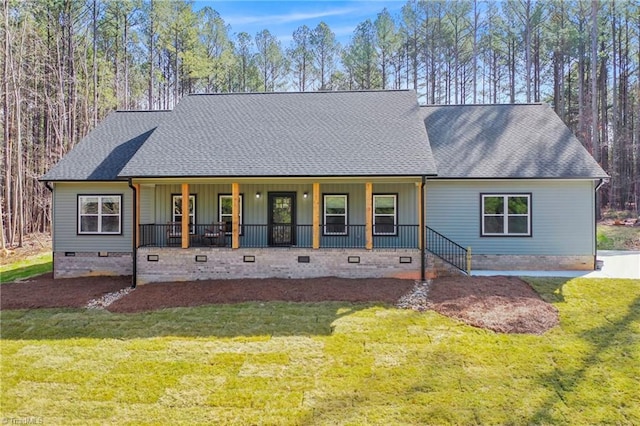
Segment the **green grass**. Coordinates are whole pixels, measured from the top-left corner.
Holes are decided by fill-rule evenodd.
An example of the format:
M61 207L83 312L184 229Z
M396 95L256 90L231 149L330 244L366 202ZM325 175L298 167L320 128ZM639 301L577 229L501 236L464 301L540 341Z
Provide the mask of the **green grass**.
M598 224L597 229L597 248L601 250L628 250L640 246L640 228L627 226L619 226Z
M280 425L347 424L640 424L640 283L632 280L560 279L529 279L535 288L560 311L560 325L543 335L506 335L473 328L430 311L421 313L371 304L326 303L306 304L282 303L253 303L163 310L151 313L123 314L83 310L27 310L2 312L0 418L39 418L45 424L276 424Z
M48 252L16 262L0 266L0 284L43 274L52 271L52 253Z

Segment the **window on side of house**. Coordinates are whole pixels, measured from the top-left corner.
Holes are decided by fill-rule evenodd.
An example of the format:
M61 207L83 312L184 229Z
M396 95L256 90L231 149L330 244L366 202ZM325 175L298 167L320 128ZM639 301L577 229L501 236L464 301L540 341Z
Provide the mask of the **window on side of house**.
M323 235L347 235L348 215L348 196L345 194L325 194L323 197L323 220L324 224Z
M373 235L397 235L397 194L379 194L377 195L373 195Z
M182 195L178 194L172 194L172 222L182 223L183 218L182 205ZM196 194L189 194L189 207L188 216L189 224L191 225L190 230L190 234L195 234L196 214Z
M531 236L531 194L481 194L482 202L482 236Z
M232 211L233 199L231 194L219 194L219 198L218 221L226 223L226 234L232 234ZM239 196L239 215L240 235L244 234L242 226L243 222L243 196L241 193Z
M120 235L122 232L122 217L121 213L122 199L122 195L78 195L78 234Z

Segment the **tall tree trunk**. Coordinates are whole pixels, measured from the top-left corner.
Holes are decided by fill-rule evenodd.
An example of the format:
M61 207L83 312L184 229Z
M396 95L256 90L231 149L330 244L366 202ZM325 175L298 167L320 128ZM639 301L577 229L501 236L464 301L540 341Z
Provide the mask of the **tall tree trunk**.
M598 135L598 97L597 74L598 52L598 21L597 17L598 9L598 0L592 0L591 5L591 44L590 67L591 107L591 136L593 151L593 155L596 161L600 162L601 156Z
M97 58L98 51L97 48L97 0L93 0L92 17L92 25L93 23L92 32L92 50L93 56L92 60L93 100L93 112L92 116L93 120L93 126L96 127L98 120L98 81Z
M10 194L11 172L11 151L9 109L9 71L10 49L10 36L8 0L3 0L4 29L3 64L3 135L5 147L4 148L4 165L5 175L3 179L3 186L4 194L1 195L7 205L6 209L7 213L7 224L11 224ZM6 237L11 238L10 233L5 236L5 227L4 216L2 213L2 206L0 206L0 247L4 252L6 249Z

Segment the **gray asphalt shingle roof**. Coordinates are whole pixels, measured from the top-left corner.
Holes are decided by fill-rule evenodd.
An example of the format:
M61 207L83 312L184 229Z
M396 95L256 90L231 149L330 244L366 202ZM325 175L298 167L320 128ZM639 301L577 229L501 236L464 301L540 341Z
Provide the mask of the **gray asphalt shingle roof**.
M426 106L421 108L433 154L437 162L438 178L603 178L608 176L550 107L543 104L527 104L523 105L480 105Z
M363 92L268 93L252 94L195 95L185 97L173 111L133 112L113 112L40 179L45 181L114 180L129 177L171 177L194 176L228 177L275 176L405 176L436 175L440 178L603 178L607 175L548 105L492 105L418 106L414 91L370 91Z
M104 180L116 180L120 172L135 153L153 132L158 125L169 117L170 112L164 111L142 112L122 112L118 111L110 114L91 132L40 179L45 181Z
M246 94L191 95L183 98L174 110L170 121L156 130L122 170L120 176L136 177L167 176L380 176L403 175L410 176L433 175L437 172L414 91L370 91L364 92L253 93Z

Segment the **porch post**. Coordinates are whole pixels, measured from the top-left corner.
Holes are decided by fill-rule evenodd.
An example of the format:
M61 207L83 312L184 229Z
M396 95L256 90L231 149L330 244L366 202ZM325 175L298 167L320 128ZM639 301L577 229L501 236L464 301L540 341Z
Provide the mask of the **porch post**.
M189 208L189 183L182 183L182 206L181 239L181 245L183 249L189 248L190 237Z
M365 185L365 237L365 249L370 250L373 248L373 197L373 186L371 182L367 182Z
M133 184L135 191L135 210L136 210L134 227L135 225L135 236L136 234L135 246L136 248L140 247L140 231L139 233L140 227L140 208L141 188L140 184Z
M320 183L313 183L313 189L312 193L313 199L313 234L312 249L320 249L320 226L321 222L320 211Z
M417 197L418 213L417 211L419 229L418 230L418 249L422 250L424 245L424 241L423 236L424 235L423 230L425 224L424 221L424 196L423 191L424 183L420 182L415 184L417 191Z
M239 214L240 210L240 195L239 184L234 182L232 185L232 249L236 249L240 247L239 238L239 222L240 218Z
M426 181L426 177L422 175L421 181L419 185L419 193L418 202L420 207L419 210L419 244L421 260L421 266L420 279L423 283L426 279L426 234L426 214L425 201Z

